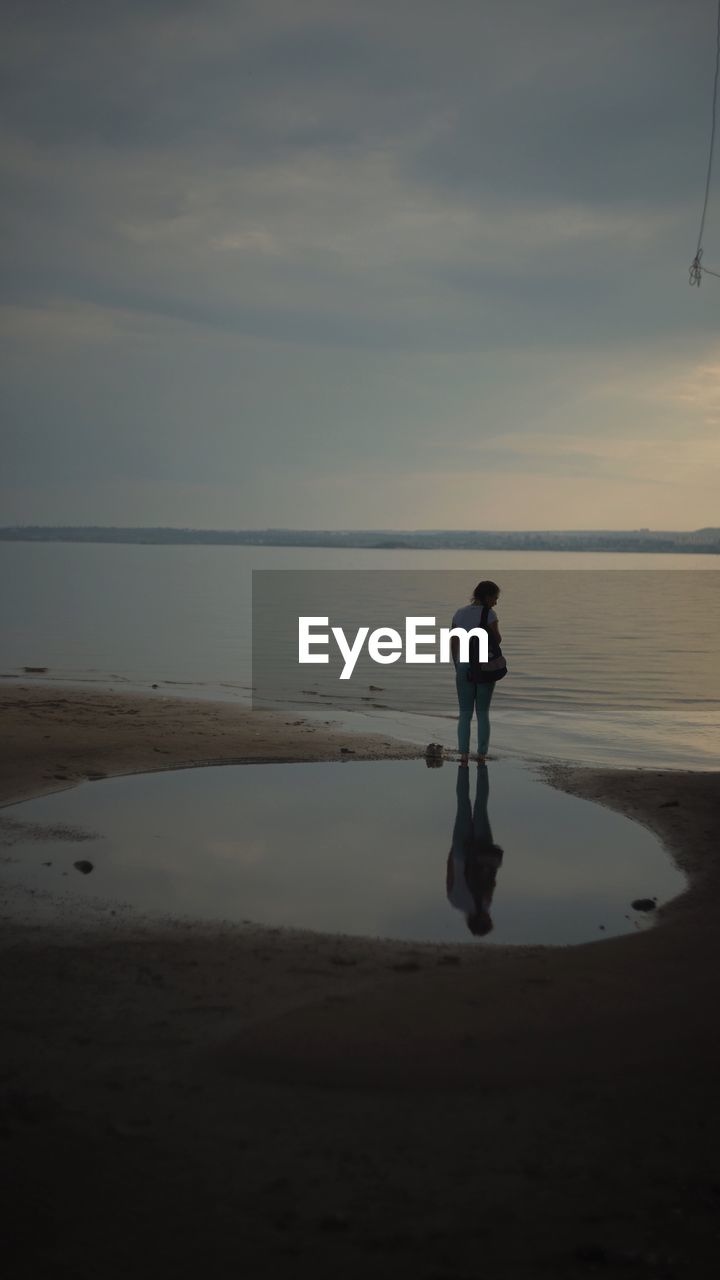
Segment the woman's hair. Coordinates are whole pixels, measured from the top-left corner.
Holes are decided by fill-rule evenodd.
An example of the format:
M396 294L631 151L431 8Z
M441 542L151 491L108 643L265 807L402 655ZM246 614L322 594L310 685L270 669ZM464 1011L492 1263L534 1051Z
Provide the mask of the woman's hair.
M482 580L475 588L473 594L473 601L477 601L483 603L487 597L499 595L500 591L499 585L490 580Z

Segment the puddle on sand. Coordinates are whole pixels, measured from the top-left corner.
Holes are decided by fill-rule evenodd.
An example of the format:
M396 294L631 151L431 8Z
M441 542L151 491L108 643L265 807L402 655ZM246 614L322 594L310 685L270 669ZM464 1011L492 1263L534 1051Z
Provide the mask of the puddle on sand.
M631 909L633 899L669 900L683 890L686 881L654 836L623 816L550 788L517 762L501 761L485 767L427 769L422 761L217 766L110 779L11 807L6 818L33 825L25 840L16 826L1 876L52 893L128 903L142 911L203 919L228 920L413 941L524 944L572 944L630 932L647 925L651 917ZM82 846L61 837L64 828L88 830ZM93 871L75 869L81 858Z

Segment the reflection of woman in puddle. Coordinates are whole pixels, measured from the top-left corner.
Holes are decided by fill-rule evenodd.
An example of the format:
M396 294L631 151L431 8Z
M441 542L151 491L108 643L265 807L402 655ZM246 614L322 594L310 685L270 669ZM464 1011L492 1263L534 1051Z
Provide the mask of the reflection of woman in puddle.
M489 790L488 769L483 765L478 766L474 806L471 810L469 787L469 768L461 765L458 769L456 788L457 806L452 842L447 864L447 897L453 906L464 913L469 931L481 937L493 929L490 910L498 869L502 861L503 850L493 842L487 809Z

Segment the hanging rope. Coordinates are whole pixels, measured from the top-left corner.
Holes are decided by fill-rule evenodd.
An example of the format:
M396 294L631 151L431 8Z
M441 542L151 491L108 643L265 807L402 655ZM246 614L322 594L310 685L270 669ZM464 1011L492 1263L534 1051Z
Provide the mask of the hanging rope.
M690 285L700 286L703 272L720 278L720 273L711 270L703 266L701 261L703 253L702 242L709 197L716 129L718 82L720 70L720 0L718 0L718 7L716 37L716 54L712 106L712 123L704 200L697 245L696 254L690 267L689 278Z

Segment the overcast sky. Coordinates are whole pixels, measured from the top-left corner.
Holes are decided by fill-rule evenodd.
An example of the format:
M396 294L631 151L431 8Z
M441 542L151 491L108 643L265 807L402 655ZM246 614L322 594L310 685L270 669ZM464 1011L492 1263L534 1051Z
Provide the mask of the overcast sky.
M205 0L125 0L116 6L91 0L5 0L1 46L3 197L3 388L0 523L85 523L216 527L557 528L692 528L720 521L720 279L706 277L699 291L686 283L702 208L715 51L715 0ZM705 233L705 264L720 270L720 155Z

